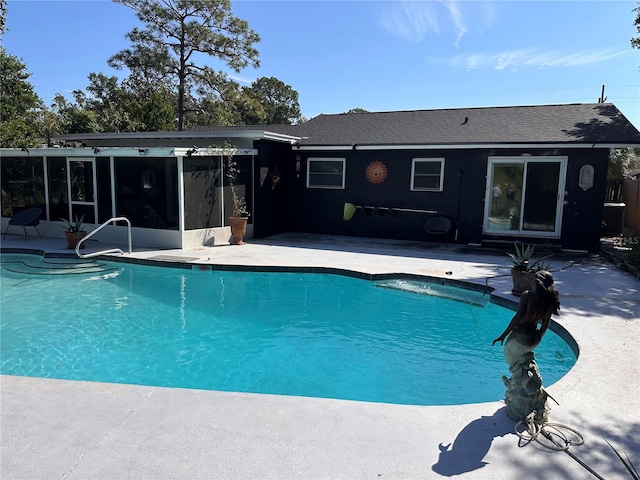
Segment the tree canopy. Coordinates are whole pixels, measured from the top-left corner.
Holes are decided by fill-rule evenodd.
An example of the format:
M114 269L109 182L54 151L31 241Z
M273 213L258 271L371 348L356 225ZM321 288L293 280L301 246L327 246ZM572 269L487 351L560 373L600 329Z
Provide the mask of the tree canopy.
M640 148L623 148L619 149L612 149L610 154L607 178L609 180L622 180L628 177L631 172L640 166L638 162L640 159Z
M2 50L1 114L2 146L31 146L44 143L51 145L53 137L60 134L142 131L169 131L194 126L301 123L305 120L300 113L298 94L292 87L274 77L257 78L250 86L241 86L227 75L224 70L240 71L243 67L259 65L258 53L254 46L260 40L246 22L233 16L229 0L112 0L135 10L143 27L133 29L127 36L132 46L108 58L108 64L116 69L127 70L128 75L124 79L99 73L89 73L87 87L73 91L71 101L58 93L47 110L28 81L30 75L21 61ZM4 26L7 0L0 0L0 35Z
M201 56L215 58L224 66L237 72L248 66L259 67L258 52L253 45L261 40L258 35L250 29L246 21L233 16L229 0L159 0L152 2L145 0L113 0L135 10L139 19L145 27L141 29L135 28L126 36L132 43L132 48L123 50L109 59L109 65L117 69L128 68L139 84L151 87L174 85L177 89L176 105L178 130L184 129L186 111L195 109L194 98L216 95L220 96L226 91L228 80L225 72L205 65Z
M302 119L298 99L298 93L288 85L274 77L262 77L253 82L250 87L244 87L243 90L262 107L262 115L255 119L247 118L246 124L288 124L299 123Z
M7 11L6 0L0 0L0 35L2 35L6 30L6 17Z
M38 141L40 114L44 106L41 100L35 92L33 85L28 80L31 74L27 71L26 66L21 59L8 54L4 48L0 46L0 146L4 148L11 148L30 147L36 145Z
M635 8L634 11L636 15L634 22L634 26L635 25L638 33L640 34L640 0L638 3L638 7ZM640 48L640 36L631 39L631 46L634 48Z

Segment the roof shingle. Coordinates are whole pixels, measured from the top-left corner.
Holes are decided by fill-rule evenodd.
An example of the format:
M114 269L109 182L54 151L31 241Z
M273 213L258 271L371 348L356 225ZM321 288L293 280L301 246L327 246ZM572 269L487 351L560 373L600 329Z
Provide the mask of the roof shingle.
M434 145L568 143L640 144L640 133L612 103L574 104L426 110L320 115L294 128L288 127L286 133L302 137L299 145ZM278 126L269 126L265 129L278 131Z

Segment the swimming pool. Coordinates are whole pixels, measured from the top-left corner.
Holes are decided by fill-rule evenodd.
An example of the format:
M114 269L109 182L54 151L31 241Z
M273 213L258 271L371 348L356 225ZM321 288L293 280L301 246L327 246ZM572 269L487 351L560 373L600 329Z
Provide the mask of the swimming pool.
M65 259L44 259L34 255L2 254L0 374L106 382L330 398L418 405L448 405L500 400L505 392L499 376L508 373L500 347L491 347L491 340L504 329L514 312L491 303L481 292L451 291L429 284L399 280L372 281L340 275L288 272L246 272L172 268L111 262L85 262L79 267ZM561 378L577 360L570 346L550 330L535 353L546 387Z

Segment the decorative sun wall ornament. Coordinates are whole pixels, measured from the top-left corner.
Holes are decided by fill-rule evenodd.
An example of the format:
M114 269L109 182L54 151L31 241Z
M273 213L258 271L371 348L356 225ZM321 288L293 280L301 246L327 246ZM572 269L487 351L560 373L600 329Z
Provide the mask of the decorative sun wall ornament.
M374 161L369 164L366 169L366 177L368 181L374 184L379 184L385 181L387 177L388 171L387 166L383 162L379 161Z

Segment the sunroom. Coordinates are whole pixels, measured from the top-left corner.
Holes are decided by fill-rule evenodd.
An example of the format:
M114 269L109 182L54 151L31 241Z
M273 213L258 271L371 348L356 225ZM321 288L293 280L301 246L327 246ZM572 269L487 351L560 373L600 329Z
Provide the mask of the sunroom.
M162 146L169 142L156 134L85 134L80 147L24 149L2 149L1 173L2 199L2 232L6 230L9 219L25 208L39 207L42 211L38 228L41 234L48 237L62 236L62 220L82 219L88 231L107 223L96 237L101 241L123 243L127 240L126 222L109 222L111 218L126 217L131 223L134 240L137 245L168 248L187 248L199 245L227 244L231 236L228 221L232 208L231 178L224 174L232 161L238 172L233 187L245 200L250 214L253 209L254 196L252 187L258 151L252 141L266 138L265 131L240 131L232 138L200 132L197 137L183 134L173 140L174 146ZM7 234L23 234L19 229L10 229ZM246 236L251 236L252 228L250 219ZM290 138L279 138L275 141L290 143ZM74 140L79 140L80 135L73 135ZM125 146L134 143L140 146Z

